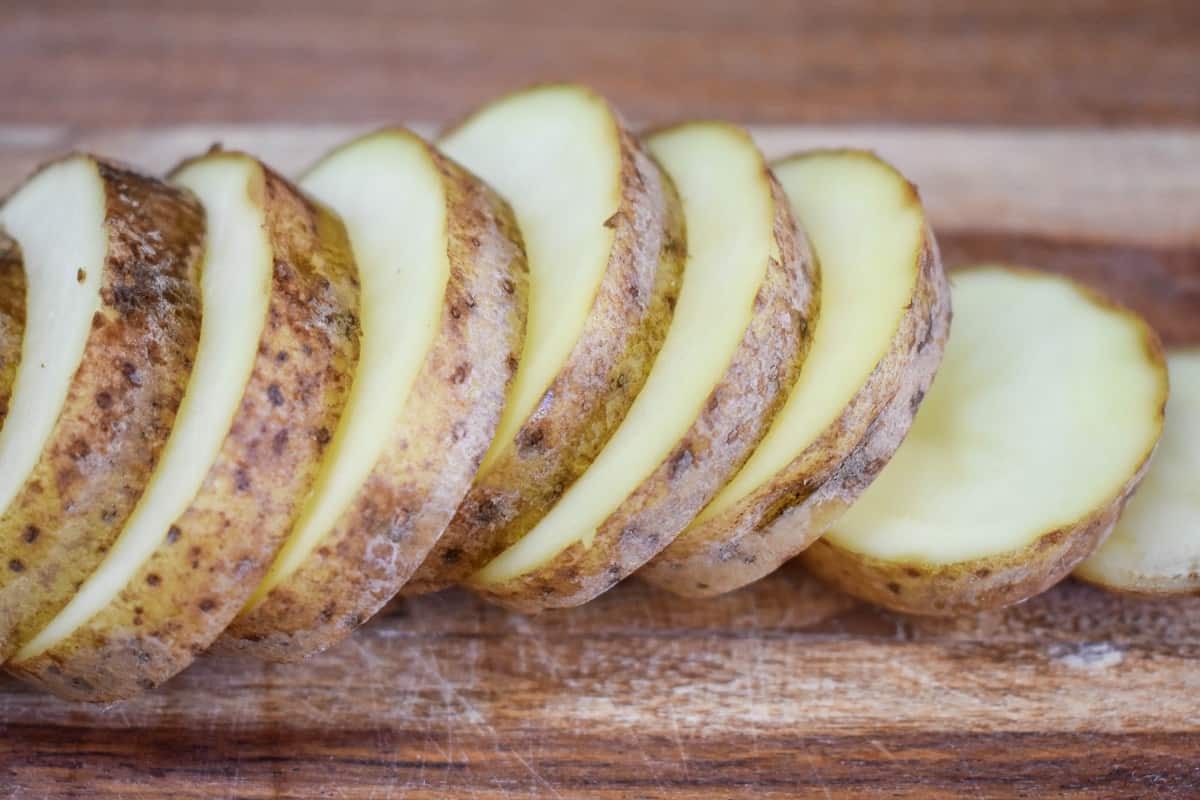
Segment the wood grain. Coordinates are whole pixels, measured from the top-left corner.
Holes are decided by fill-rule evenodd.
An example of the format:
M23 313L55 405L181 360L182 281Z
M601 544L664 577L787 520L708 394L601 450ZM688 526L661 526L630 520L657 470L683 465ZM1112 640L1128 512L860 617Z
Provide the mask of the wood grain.
M328 3L323 0L209 0L203 3L147 0L5 0L0 37L0 123L61 122L79 125L145 125L219 119L237 121L369 121L380 117L453 119L491 96L530 82L565 79L594 84L633 117L661 123L691 116L717 116L745 122L857 122L1061 124L1200 124L1200 5L1191 0L1015 0L901 2L793 0L604 0L508 0L419 0Z
M793 566L742 591L708 602L684 602L631 581L582 609L530 618L491 608L459 591L403 601L338 648L302 664L284 666L209 657L155 694L106 709L74 706L0 678L0 798L429 798L451 796L493 798L959 797L1200 797L1200 598L1150 601L1119 597L1069 582L1016 608L955 620L923 620L877 611L825 590ZM1200 132L858 127L759 128L758 138L773 155L804 146L845 143L874 147L912 175L928 203L948 264L1009 259L1066 271L1135 305L1174 343L1200 342ZM286 170L296 170L330 144L364 126L203 126L140 131L0 127L0 187L8 187L45 155L80 144L160 169L217 139L256 151Z

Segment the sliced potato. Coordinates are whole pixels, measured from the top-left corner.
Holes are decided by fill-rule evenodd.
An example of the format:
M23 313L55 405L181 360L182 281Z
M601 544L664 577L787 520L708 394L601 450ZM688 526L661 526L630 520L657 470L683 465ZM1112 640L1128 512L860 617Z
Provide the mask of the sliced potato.
M732 590L765 576L809 545L861 494L900 444L940 361L949 325L949 292L935 243L914 187L899 172L869 153L858 151L813 151L780 161L772 166L821 264L820 316L813 333L813 344L794 389L750 459L682 535L638 574L650 582L684 596L711 596Z
M1167 353L1171 392L1162 439L1150 470L1108 539L1074 571L1076 578L1116 591L1147 595L1200 594L1200 348Z
M669 323L684 253L682 221L673 189L602 98L577 86L541 86L498 99L443 136L438 144L447 154L487 181L511 204L524 239L530 270L528 329L518 369L494 439L473 486L451 524L405 592L410 594L433 590L463 580L531 528L596 456L640 389Z
M0 207L0 225L20 247L27 282L25 330L5 424L0 433L0 591L0 661L8 658L19 644L42 628L66 603L107 552L146 485L172 427L196 349L201 322L197 268L205 236L202 208L186 192L89 156L75 154L43 167Z
M24 270L18 245L0 231L0 428L8 412L8 405L20 355L24 328L26 295Z
M1105 538L1144 472L1162 428L1168 380L1157 338L1142 320L1064 278L1002 267L985 267L954 275L955 328L941 367L904 444L867 491L826 534L800 556L805 565L823 579L848 593L896 610L925 614L952 614L1012 604L1039 593L1063 578Z
M749 455L791 387L809 345L810 322L816 319L816 266L783 193L746 132L721 123L693 123L655 133L646 144L679 190L688 234L688 256L675 313L664 342L643 387L623 421L592 464L536 526L468 579L467 586L495 601L523 610L579 605L604 591L663 549L691 521Z
M495 430L524 336L527 270L512 212L491 190L408 131L388 130L359 139L329 154L303 178L303 187L344 216L359 267L364 295L362 355L347 412L335 434L318 482L271 570L226 635L231 644L272 659L292 660L325 648L343 638L393 596L424 559L466 493Z
M357 355L358 285L345 231L337 218L304 198L293 186L249 156L217 152L185 163L171 175L175 183L194 192L205 208L209 229L201 283L204 314L195 364L169 438L143 495L105 558L63 610L13 657L8 669L70 699L108 702L159 684L182 669L220 634L264 573L295 518L344 405Z

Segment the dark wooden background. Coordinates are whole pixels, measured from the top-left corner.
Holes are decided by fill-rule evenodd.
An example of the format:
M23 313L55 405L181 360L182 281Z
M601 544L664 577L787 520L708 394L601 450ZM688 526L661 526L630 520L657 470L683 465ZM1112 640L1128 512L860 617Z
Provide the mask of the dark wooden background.
M612 97L635 120L658 121L690 116L717 116L750 122L911 122L1098 125L1200 123L1200 4L1192 0L947 0L843 0L808 2L789 0L559 0L555 2L460 0L337 2L330 0L207 0L200 2L48 0L1 0L0 10L0 122L94 125L141 125L204 121L373 121L381 119L447 120L497 93L528 82L563 79L588 82Z
M682 602L632 581L580 610L529 618L492 609L460 592L406 601L330 652L292 667L207 657L163 690L107 708L74 707L0 676L0 799L85 798L698 798L1200 797L1200 598L1149 600L1116 597L1069 582L1019 607L956 620L919 620L877 611L830 592L791 567L745 590L706 603ZM1200 343L1200 1L748 2L629 0L534 2L84 2L0 0L0 194L42 159L78 145L159 170L217 140L257 152L284 171L297 170L330 145L382 121L445 122L494 94L537 80L579 80L594 84L639 123L712 115L751 124L768 153L843 143L877 148L918 182L950 265L1001 258L1064 271L1115 294L1146 314L1170 344Z

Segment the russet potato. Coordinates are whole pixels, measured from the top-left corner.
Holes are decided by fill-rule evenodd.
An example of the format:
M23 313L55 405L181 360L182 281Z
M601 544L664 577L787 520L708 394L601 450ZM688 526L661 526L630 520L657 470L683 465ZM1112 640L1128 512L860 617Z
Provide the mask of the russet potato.
M61 610L108 552L150 478L173 425L195 355L200 330L199 265L205 232L203 211L189 193L120 166L85 155L73 155L45 165L0 206L0 225L19 246L25 275L25 321L22 344L0 440L0 658L5 660Z
M345 415L335 432L318 481L271 570L228 631L223 644L276 660L294 660L332 645L369 618L396 593L419 566L461 502L492 439L518 358L524 333L528 277L520 236L509 208L491 189L412 133L396 129L375 133L340 147L309 170L300 183L345 218L362 283L362 353Z
M709 596L727 592L765 576L811 544L862 493L902 441L939 364L949 328L949 291L935 242L914 187L899 172L870 153L859 151L812 151L774 162L773 168L821 264L820 311L813 334L813 344L794 388L747 463L673 543L638 575L681 596Z
M851 594L898 611L936 615L965 613L1018 602L1043 591L1065 577L1105 539L1145 472L1162 429L1168 379L1158 339L1141 318L1065 278L1009 267L989 266L958 272L953 276L954 328L942 364L905 442L862 497L816 542L800 556L802 563L822 579Z
M508 547L467 579L466 586L492 600L525 611L582 604L614 585L668 545L741 465L763 433L792 384L808 350L809 332L817 314L817 267L783 193L750 137L739 128L721 123L690 123L653 133L645 143L679 191L688 237L688 254L678 299L666 338L633 405L591 465L536 524L521 537L504 540Z
M438 589L466 579L535 525L596 457L640 391L669 324L677 296L685 246L677 195L668 181L604 99L584 87L566 85L539 86L498 99L473 114L439 138L438 148L495 188L511 205L525 243L530 271L528 328L517 372L492 443L472 487L435 548L404 592L412 594Z
M193 369L173 429L141 498L105 557L64 610L22 647L7 668L66 697L101 702L125 697L166 680L187 665L219 635L249 595L293 523L341 413L358 353L358 281L342 222L256 160L240 153L215 152L184 163L172 173L172 182L196 194L205 208L209 228L201 281L204 315Z

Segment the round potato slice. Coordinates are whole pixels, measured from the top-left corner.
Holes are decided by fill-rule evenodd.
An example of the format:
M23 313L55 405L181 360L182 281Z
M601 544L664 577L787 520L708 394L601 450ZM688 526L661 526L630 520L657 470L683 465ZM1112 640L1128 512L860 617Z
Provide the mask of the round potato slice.
M551 510L528 532L467 580L468 587L492 600L525 611L582 604L611 587L668 545L742 464L761 437L793 383L809 345L810 322L816 318L816 265L783 193L748 134L738 128L720 123L690 123L653 134L645 143L679 190L688 234L688 255L675 313L661 349L633 406L589 468L572 484Z
M5 659L57 614L108 551L147 484L172 427L196 351L200 325L198 266L203 247L204 219L200 206L186 192L87 155L72 155L43 167L0 207L0 225L21 249L26 283L26 311L22 346L0 442L0 659Z
M520 352L525 323L527 268L512 212L495 193L416 136L404 130L384 130L349 143L324 158L301 180L305 189L343 215L364 287L362 353L347 412L336 432L320 478L271 570L227 633L225 643L274 660L294 660L332 645L378 611L417 569L455 512L491 442Z
M25 308L25 281L24 270L17 244L0 232L0 429L8 412L8 405L20 355L24 330Z
M493 441L471 489L444 535L404 592L414 594L442 588L465 579L528 531L590 464L624 416L642 386L670 320L684 254L684 235L675 192L603 98L582 86L539 86L504 97L482 108L440 138L439 148L491 185L511 204L524 240L530 271L528 328L518 370Z
M821 265L820 316L815 325L813 344L795 386L749 460L687 530L638 574L650 582L683 596L711 596L736 589L769 573L811 544L863 492L902 441L940 362L950 322L949 290L931 231L914 187L900 173L870 153L859 151L813 151L778 161L772 166Z
M853 595L896 610L921 614L954 614L1007 605L1035 595L1062 579L1106 537L1147 467L1162 428L1168 381L1158 340L1143 320L1064 278L1023 270L992 266L959 273L952 277L955 322L942 365L904 444L867 491L826 534L801 555L802 562L820 578Z
M204 313L194 365L171 433L142 496L107 555L66 607L19 650L8 669L70 699L109 702L157 685L185 667L222 632L262 576L294 520L342 410L358 352L358 285L345 231L338 218L304 198L293 186L248 155L218 152L185 162L172 175L173 182L194 192L205 208L208 230L201 284Z
M1149 470L1110 537L1073 572L1078 578L1114 591L1145 595L1200 594L1200 348L1167 353L1171 390L1162 440Z

